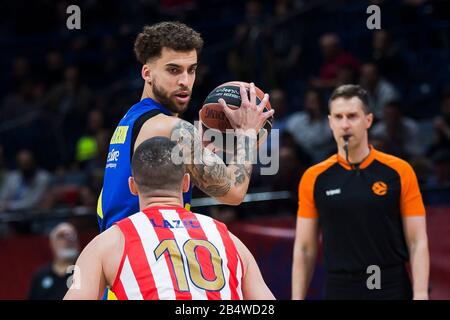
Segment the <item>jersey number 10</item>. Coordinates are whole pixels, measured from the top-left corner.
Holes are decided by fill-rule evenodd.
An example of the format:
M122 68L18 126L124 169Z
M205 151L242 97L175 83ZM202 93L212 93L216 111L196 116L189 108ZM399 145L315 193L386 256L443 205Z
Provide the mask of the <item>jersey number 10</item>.
M210 291L220 291L225 284L224 275L222 265L222 260L216 247L210 242L206 240L190 239L183 244L183 250L187 260L188 266L188 270L192 283L199 288ZM188 281L186 276L184 263L180 249L174 239L167 239L160 242L156 249L154 251L155 257L157 260L167 251L169 258L171 261L177 282L179 291L189 291ZM199 262L195 251L198 246L205 248L210 254L215 280L207 280L202 273L202 267Z

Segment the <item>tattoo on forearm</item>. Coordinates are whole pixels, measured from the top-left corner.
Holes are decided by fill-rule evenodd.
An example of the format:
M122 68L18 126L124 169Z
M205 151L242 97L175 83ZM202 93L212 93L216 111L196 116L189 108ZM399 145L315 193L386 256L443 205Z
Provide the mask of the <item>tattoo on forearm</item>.
M183 159L187 170L190 174L195 185L210 196L218 197L226 195L231 188L232 183L232 179L225 164L215 155L207 149L203 149L201 140L197 130L193 125L185 121L180 121L175 127L172 132L172 137L175 137L183 153Z
M241 184L245 181L245 177L249 179L251 175L252 167L251 165L236 164L235 176L235 185Z
M239 186L248 181L251 175L252 168L250 150L252 150L254 141L246 137L243 139L239 139L236 147L236 156L234 160L228 168L220 158L208 149L203 148L201 138L196 128L191 124L185 121L180 121L172 131L172 139L176 140L182 152L183 161L195 185L210 196L217 197L223 196L227 194L233 186Z
M235 177L235 186L244 182L246 178L250 179L251 174L252 170L252 158L255 154L253 152L254 148L254 144L256 141L246 136L242 136L237 139L235 162L236 169L235 172L236 179Z

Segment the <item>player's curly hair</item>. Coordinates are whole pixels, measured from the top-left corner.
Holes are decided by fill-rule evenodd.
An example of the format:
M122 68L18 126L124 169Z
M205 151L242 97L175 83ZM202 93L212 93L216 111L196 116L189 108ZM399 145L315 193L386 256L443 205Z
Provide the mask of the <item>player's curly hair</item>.
M201 35L197 32L183 23L177 22L162 22L149 26L145 26L142 31L137 37L134 44L134 51L139 62L145 64L150 60L160 56L163 46L177 51L190 51L195 49L198 56L203 46L203 41Z

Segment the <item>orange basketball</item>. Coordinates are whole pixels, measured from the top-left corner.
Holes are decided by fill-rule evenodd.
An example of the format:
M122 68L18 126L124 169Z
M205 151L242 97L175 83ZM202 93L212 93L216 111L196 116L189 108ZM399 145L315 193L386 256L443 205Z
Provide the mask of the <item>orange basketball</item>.
M249 96L249 90L250 84L245 82L235 81L227 82L213 89L206 98L200 111L200 119L205 129L217 130L223 133L225 133L227 129L233 129L229 121L223 111L223 108L218 101L220 98L224 99L227 104L230 108L239 108L241 104L240 88L238 84L242 83L246 88ZM258 135L258 145L265 141L272 127L273 117L267 119ZM256 103L259 104L264 97L264 92L256 86ZM264 112L271 110L270 101L265 107Z

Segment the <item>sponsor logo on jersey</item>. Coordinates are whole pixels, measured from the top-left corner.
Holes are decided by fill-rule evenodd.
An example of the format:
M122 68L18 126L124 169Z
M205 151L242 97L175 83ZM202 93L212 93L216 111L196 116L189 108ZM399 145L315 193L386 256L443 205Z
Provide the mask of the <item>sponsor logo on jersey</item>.
M119 158L120 153L118 150L112 149L108 154L106 168L116 168L117 166L117 162Z
M341 194L341 189L339 188L337 189L331 189L326 191L326 195L329 196L331 196Z
M124 144L126 140L128 130L129 126L118 126L114 132L114 133L111 139L110 144Z

